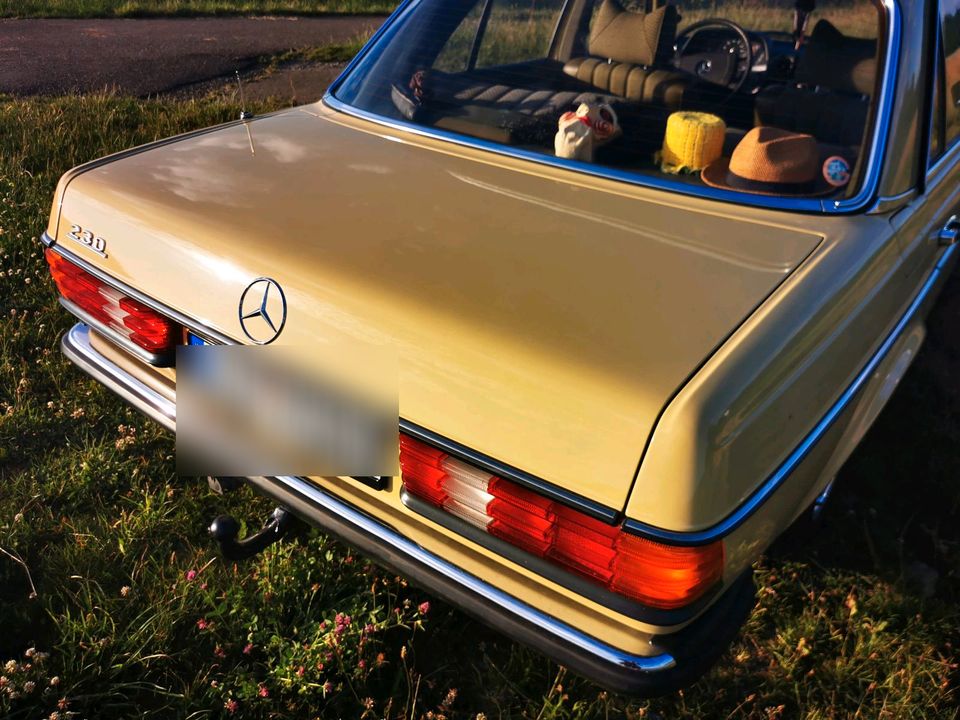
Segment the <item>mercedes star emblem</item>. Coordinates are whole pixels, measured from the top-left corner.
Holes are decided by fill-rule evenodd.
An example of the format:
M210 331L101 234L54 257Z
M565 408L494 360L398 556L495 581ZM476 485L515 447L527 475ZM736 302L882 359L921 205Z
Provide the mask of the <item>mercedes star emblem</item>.
M250 283L241 295L239 306L239 316L241 328L247 337L253 342L259 345L266 345L271 343L279 336L285 325L287 309L285 296L279 284L271 278L261 277Z

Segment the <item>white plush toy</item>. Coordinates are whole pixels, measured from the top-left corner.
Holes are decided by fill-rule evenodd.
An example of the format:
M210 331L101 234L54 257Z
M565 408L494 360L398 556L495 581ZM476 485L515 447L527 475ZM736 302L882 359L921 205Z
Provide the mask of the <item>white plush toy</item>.
M586 103L580 105L576 112L567 112L559 119L559 129L555 137L555 152L557 157L593 162L595 149L618 137L622 132L615 112L610 105L602 102Z

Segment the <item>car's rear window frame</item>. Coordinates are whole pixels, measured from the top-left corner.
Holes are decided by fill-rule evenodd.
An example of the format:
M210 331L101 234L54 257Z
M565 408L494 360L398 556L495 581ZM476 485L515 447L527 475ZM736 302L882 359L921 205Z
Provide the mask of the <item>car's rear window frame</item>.
M737 204L791 212L845 214L858 212L868 207L877 194L892 119L893 99L899 67L898 59L902 33L901 11L896 0L876 0L883 10L880 16L878 32L878 56L882 61L882 70L879 76L877 98L868 121L869 148L859 191L853 197L838 199L796 198L756 195L685 182L665 177L648 176L595 164L561 158L382 115L353 106L337 97L338 90L362 62L373 47L389 38L406 14L414 10L421 0L404 0L327 90L322 102L333 110L394 129L463 146L566 170L580 174L683 195Z

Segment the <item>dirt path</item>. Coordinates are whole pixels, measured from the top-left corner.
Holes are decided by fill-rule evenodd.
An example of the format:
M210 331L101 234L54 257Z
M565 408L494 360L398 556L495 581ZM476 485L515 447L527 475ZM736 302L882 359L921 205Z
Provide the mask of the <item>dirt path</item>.
M68 20L0 20L0 93L27 95L86 92L111 88L137 96L151 95L230 74L237 69L245 69L255 58L297 48L347 42L378 27L384 18L375 16L339 16L307 18L204 18Z

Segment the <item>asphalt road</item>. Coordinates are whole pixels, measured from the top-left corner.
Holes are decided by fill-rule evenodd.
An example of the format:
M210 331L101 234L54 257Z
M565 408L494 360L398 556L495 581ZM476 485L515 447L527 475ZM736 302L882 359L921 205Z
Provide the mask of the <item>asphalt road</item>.
M230 74L249 65L255 58L297 48L347 42L378 27L383 18L366 16L339 16L307 18L200 18L64 20L0 20L0 92L18 95L57 94L113 89L137 96L147 96Z

